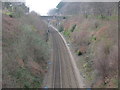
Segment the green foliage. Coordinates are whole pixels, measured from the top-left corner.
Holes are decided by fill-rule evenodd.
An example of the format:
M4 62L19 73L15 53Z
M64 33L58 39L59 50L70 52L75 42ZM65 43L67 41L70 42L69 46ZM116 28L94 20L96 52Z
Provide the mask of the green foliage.
M42 40L40 35L36 32L31 29L33 27L29 25L24 25L23 24L22 29L20 36L19 36L17 41L16 41L14 45L15 45L15 49L19 57L23 59L24 60L28 60L29 56L30 57L39 63L44 60L47 60L49 55L47 54L49 54L48 50L48 46L45 41Z
M64 31L64 27L63 26L59 26L59 30L58 28L59 32L60 32Z
M15 13L13 12L7 11L9 12L4 12L3 14L7 15L13 18L14 16L15 18Z
M112 81L116 86L117 87L119 83L119 80L113 77L112 80Z
M70 32L71 34L70 30L67 30L63 32L64 35L68 37L70 37Z
M66 17L63 17L63 19L66 19Z
M99 27L99 23L95 22L95 28L97 29Z
M26 14L24 13L28 13L29 12L29 8L24 5L26 4L18 2L12 2L14 3L10 2L12 3L6 2L4 3L3 4L3 9L7 8L7 13L5 13L11 17L17 17L17 18L22 16Z
M92 41L96 41L96 37L94 35L92 38Z
M40 35L35 31L30 28L34 27L26 24L21 26L21 30L18 37L14 42L13 47L14 45L14 52L18 58L22 59L25 64L30 60L28 59L31 59L38 63L42 63L49 58L48 46L46 42L43 40L42 40ZM14 71L14 73L12 72L15 78L17 79L18 83L22 84L24 87L25 88L38 88L42 85L41 84L43 77L41 74L40 77L37 75L32 75L32 74L27 67L24 68L18 68L18 69Z
M100 15L99 15L95 17L98 19L107 20L109 20L110 16Z
M39 64L41 67L40 69L44 71L44 68L46 66L45 62L49 59L49 49L48 45L45 41L44 39L44 35L45 31L44 32L46 26L43 27L42 21L39 18L41 17L37 16L33 16L30 14L32 17L29 18L28 15L21 18L22 17L18 14L19 19L12 19L9 21L8 22L9 18L7 15L7 20L6 17L6 15L3 14L4 16L3 20L4 19L7 21L2 23L4 23L3 34L3 40L4 46L3 44L4 54L4 59L3 63L4 67L3 66L5 72L3 72L4 78L3 77L4 86L2 87L28 88L37 88L41 87L41 84L43 80L43 72L41 73L35 73L37 72L32 73L33 67L29 66L28 63L28 62L33 60L34 62ZM13 15L15 12L7 11L9 12L4 12L8 15ZM22 67L20 63L19 63L19 60L22 60L22 65L25 64ZM6 29L8 29L12 32L10 32ZM29 21L33 21L32 23ZM40 22L41 22L41 23L37 23ZM15 24L18 23L20 24ZM43 66L41 65L44 65L44 67ZM23 67L25 68L20 68ZM9 76L9 80L8 78ZM12 24L9 24L10 23ZM7 72L9 73L6 73Z
M11 2L4 2L3 4L3 8L7 7L5 8L9 9L10 8Z
M84 17L87 19L89 16L87 13L83 15L85 16Z
M77 25L75 24L74 24L71 29L70 31L73 32L75 29Z
M77 52L78 57L79 56L83 54L82 53L79 49Z
M13 12L6 12L3 14L8 15L13 15Z
M32 73L30 73L27 69L23 68L19 68L16 73L13 74L13 76L15 76L17 80L17 82L21 82L19 83L23 84L24 88L39 88L41 86L41 82L40 78L33 76Z

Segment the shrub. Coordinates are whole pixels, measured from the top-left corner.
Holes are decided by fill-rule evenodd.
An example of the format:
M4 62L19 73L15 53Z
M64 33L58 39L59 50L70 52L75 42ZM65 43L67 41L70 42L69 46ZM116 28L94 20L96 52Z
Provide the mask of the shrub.
M74 24L71 29L70 31L73 32L75 30L76 26L76 24Z
M59 30L58 28L59 32L60 32L64 31L64 27L63 26L59 26Z
M78 56L79 56L83 54L79 49L77 52Z
M63 19L66 19L66 17L63 17Z
M68 37L70 37L70 33L72 33L68 30L66 30L66 32L65 30L63 34Z
M96 36L92 36L92 41L96 41Z
M99 23L97 22L95 22L95 28L98 28L99 27Z
M74 37L74 41L76 45L80 46L84 46L88 45L89 41L89 32L85 30L80 31L75 33L73 33Z
M117 68L118 64L117 66L118 57L117 59L118 55L117 49L116 45L115 47L111 46L108 42L101 41L97 47L95 51L95 59L94 64L95 62L95 67L98 71L101 76L102 76L103 80L105 80L105 78L114 74L117 72Z
M41 82L40 78L38 78L34 76L33 76L31 72L24 68L19 68L16 73L15 73L12 75L18 79L16 80L23 84L23 87L26 88L39 88L41 84ZM36 78L37 78L37 79L36 80Z
M6 7L9 12L13 12L15 14L12 14L12 16L17 17L17 18L22 16L26 14L24 13L28 13L29 12L29 8L27 6L26 7L24 3L16 2L6 2L2 4L4 5L3 6L5 9ZM19 4L19 5L18 6L18 4Z
M32 88L37 88L41 85L43 77L46 64L45 64L46 62L49 58L49 49L47 44L45 41L44 36L43 38L46 29L44 24L40 24L43 22L38 18L40 16L32 16L33 18L27 16L17 19L13 19L6 15L3 15L3 37L2 39L3 43L2 48L3 46L3 70L4 72L2 73L3 77L3 81L2 84L4 88L10 87L11 88L15 87L16 88L23 88L23 87L27 88L31 87ZM38 63L38 67L39 65L41 71L38 71L39 73L34 72L34 67L28 65L30 61L34 61L36 63ZM22 62L22 65L18 62ZM36 65L33 63L32 63L32 65ZM38 24L38 22L41 22L41 23ZM37 22L36 20L37 18ZM21 68L22 67L24 68Z
M15 51L17 52L18 56L24 60L27 60L29 57L34 58L32 59L40 63L41 60L47 60L48 58L48 48L47 44L43 41L38 33L32 30L31 31L31 26L27 25L23 25L22 28L21 34L20 35L18 39L20 39L14 44L15 46Z
M106 64L107 64L108 61L107 60L109 53L109 47L103 42L99 43L99 45L97 47L95 54L96 57L95 62L96 69L98 69L99 73L104 75L102 76L105 77L106 77L108 73L107 72L108 69Z
M119 46L115 45L110 49L110 53L108 58L109 62L108 64L109 66L109 74L113 75L111 74L117 74L118 72L118 47Z

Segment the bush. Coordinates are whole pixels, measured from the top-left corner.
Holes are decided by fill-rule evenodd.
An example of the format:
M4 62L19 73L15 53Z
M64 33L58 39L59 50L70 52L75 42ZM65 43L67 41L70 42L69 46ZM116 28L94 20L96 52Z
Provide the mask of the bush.
M92 36L92 41L96 41L96 36Z
M118 47L119 46L115 45L110 49L110 53L108 58L109 62L108 64L109 66L109 74L113 75L111 74L117 74L118 72Z
M115 46L115 47L110 45L108 42L102 42L104 41L100 42L95 51L95 62L94 60L95 65L95 69L97 69L97 70L102 77L104 81L106 77L113 75L117 72L117 67L118 65L117 64L118 60L117 56L118 58L117 46Z
M76 26L76 24L74 24L71 29L70 31L73 32L75 30Z
M80 50L79 51L78 49L77 54L79 56L83 54Z
M14 14L8 14L12 17L17 17L17 18L22 16L26 14L24 13L28 13L29 12L29 8L27 6L26 7L24 3L16 2L4 2L3 5L3 9L7 8L8 12L12 12ZM19 5L18 6L18 4L19 4Z
M13 74L13 76L17 78L17 81L21 82L23 84L24 88L39 88L41 84L41 80L38 78L33 76L31 72L24 68L19 68L16 73ZM37 79L36 80L36 78L37 78Z
M64 27L62 26L60 26L58 30L60 31L58 32L60 32L64 31Z
M65 30L63 34L68 37L70 37L70 33L72 33L68 30L66 30L66 32Z
M95 22L95 28L98 28L99 27L99 23L97 22Z
M95 62L96 66L95 64L97 70L98 70L102 77L105 79L106 76L107 78L108 74L108 69L107 65L108 61L107 62L108 53L107 52L109 51L108 47L104 46L102 46L98 47L98 49L99 55L97 52L97 56Z
M39 64L42 60L43 61L48 59L48 52L49 54L48 49L48 47L46 43L44 42L46 41L43 41L38 33L32 30L31 31L31 26L27 25L23 25L22 28L21 34L20 35L18 39L20 39L14 44L15 46L15 50L17 53L20 59L21 58L24 60L26 60L30 57L34 60L38 62Z
M63 17L63 19L66 19L66 17Z
M77 46L84 46L88 45L90 39L89 36L89 32L84 30L74 33L74 41Z
M43 38L46 29L48 27L43 23L42 25L42 22L39 18L41 17L37 16L33 16L32 14L32 18L27 16L17 19L12 19L8 16L7 15L3 15L3 37L2 39L3 43L2 47L3 47L3 69L4 72L2 73L3 77L3 81L2 84L3 88L23 88L23 87L27 88L31 87L32 88L38 88L40 87L43 80L44 71L46 66L46 62L49 58L49 49L47 44L45 41L44 36ZM33 65L37 66L35 65L38 64L37 69L38 67L38 70L34 69ZM30 63L30 61L32 65L29 64ZM37 18L37 22L36 20ZM39 23L40 21L41 23ZM46 28L44 28L45 26ZM36 63L33 63L34 62Z
M25 67L23 68L17 68L17 70L13 70L11 73L13 73L10 75L15 77L13 78L16 78L19 83L25 88L39 88L41 84L43 77L43 75L41 74L35 75L37 74L31 75L33 74L30 70L32 69L28 69L32 67L28 66L27 65L30 60L32 60L37 63L41 65L45 63L49 58L49 52L47 43L43 40L41 38L40 34L35 31L34 32L31 28L32 26L26 24L21 26L21 30L18 36L19 37L15 39L13 46L14 48L12 53L15 60L16 59L17 58L23 60L23 62L25 65ZM42 71L44 68L42 65L41 67ZM39 75L41 77L38 77ZM36 79L37 76L38 78ZM16 55L16 57L15 59L15 57ZM15 55L14 54L15 52ZM14 74L13 72L14 71Z

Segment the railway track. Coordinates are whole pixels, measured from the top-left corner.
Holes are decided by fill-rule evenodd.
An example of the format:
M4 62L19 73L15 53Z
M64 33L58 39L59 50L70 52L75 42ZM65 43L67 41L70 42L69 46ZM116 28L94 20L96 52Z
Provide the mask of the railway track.
M61 70L61 54L59 48L58 44L57 46L57 42L56 38L53 39L53 43L54 47L53 45L54 49L53 54L54 52L53 61L54 59L53 64L53 80L52 78L53 82L53 88L62 88L62 83ZM54 35L53 36L54 38ZM57 55L56 56L56 54L57 54Z
M71 58L67 48L64 41L61 37L56 30L52 29L51 28L50 33L52 37L53 49L52 64L53 65L49 68L52 69L51 73L49 75L51 76L47 79L49 80L49 78L51 78L49 83L53 83L50 85L51 84L47 85L48 84L44 85L49 87L47 88L83 88L84 86L82 80L80 81L82 82L77 81L81 78L77 77L75 70L75 69L72 62L71 63Z

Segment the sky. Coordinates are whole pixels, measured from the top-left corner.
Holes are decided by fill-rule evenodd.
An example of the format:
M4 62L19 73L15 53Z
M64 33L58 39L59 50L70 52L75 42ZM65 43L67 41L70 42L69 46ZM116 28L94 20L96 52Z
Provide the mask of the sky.
M55 8L61 0L26 0L26 4L30 9L31 12L32 10L36 12L41 15L47 15L48 11L51 9Z

